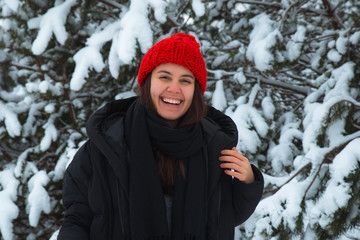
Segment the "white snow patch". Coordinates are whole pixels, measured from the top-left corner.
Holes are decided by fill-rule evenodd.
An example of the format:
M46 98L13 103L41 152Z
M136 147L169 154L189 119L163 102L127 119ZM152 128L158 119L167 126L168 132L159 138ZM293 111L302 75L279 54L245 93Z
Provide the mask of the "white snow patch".
M343 35L342 33L336 41L336 48L339 53L343 55L344 54L346 53L347 49L348 39L343 36Z
M65 27L66 18L69 13L71 8L76 4L76 0L67 0L61 4L50 9L42 16L34 19L30 19L28 23L29 28L40 28L39 32L35 40L32 45L32 51L35 55L39 55L44 52L49 42L52 35L54 34L57 40L60 44L64 44L68 36Z
M54 121L53 117L52 116L49 120L43 127L45 129L45 133L40 143L40 150L44 152L44 151L48 150L51 145L51 143L56 141L58 136L58 133L53 121Z
M271 64L274 60L273 54L269 51L276 43L276 38L283 39L278 29L273 29L274 22L269 17L269 16L264 13L258 15L250 20L250 24L254 26L254 28L250 35L250 42L247 49L246 56L250 61L254 61L256 68L260 70L260 71L264 71L268 70L272 68Z
M356 45L357 45L360 39L360 31L358 31L353 34L351 36L349 40L351 43L351 44Z
M74 59L76 63L76 66L72 77L70 81L70 89L76 91L80 90L85 83L85 78L87 78L89 69L94 69L98 72L101 72L105 66L104 61L103 63L102 57L98 49L94 47L88 46L81 49L74 55Z
M10 137L15 137L20 135L21 131L21 125L17 117L17 114L10 109L12 108L9 107L1 101L0 102L0 121L4 121L6 130L8 133Z
M274 119L275 109L276 111L276 109L270 96L266 96L262 101L261 104L265 118L268 120L270 120Z
M243 71L243 68L239 68L236 73L235 72L234 78L239 84L243 84L246 83L247 79Z
M333 162L330 166L330 173L331 177L327 184L326 190L325 191L314 205L310 207L311 219L311 224L319 223L321 227L325 228L330 222L332 218L328 217L335 213L339 208L346 206L350 198L352 193L350 184L345 181L345 177L352 173L355 169L359 168L360 158L360 140L359 138L352 141L334 158Z
M341 56L338 51L334 50L336 49L332 49L328 52L327 56L329 60L336 63L340 61L341 60Z
M21 6L21 2L18 0L4 0L4 2L13 12L17 12L18 8Z
M205 13L205 7L201 0L192 0L192 7L197 17L200 17L204 15Z
M237 101L239 104L233 113L231 110L228 110L227 113L234 121L236 125L239 132L238 148L241 152L245 152L256 153L257 150L262 144L260 137L265 137L268 132L269 128L265 120L258 111L249 104L240 104L241 99L245 99L240 97Z
M42 212L46 213L46 214L50 213L51 209L50 198L47 191L44 187L47 185L50 180L48 176L44 170L38 172L29 180L28 184L29 190L29 194L27 200L27 204L26 208L29 215L29 222L30 226L35 227L37 226Z
M293 61L300 57L301 52L301 50L303 43L303 42L305 39L306 29L304 26L300 25L297 28L297 32L293 35L291 36L291 40L288 42L286 47L287 49L287 58L291 61Z
M224 90L223 82L222 80L218 80L216 83L216 85L215 89L213 93L212 100L212 106L221 111L222 111L226 108L227 104L227 103Z
M17 198L17 190L19 182L15 177L13 173L14 171L14 165L9 164L4 170L0 171L0 226L0 232L4 240L12 240L14 236L13 235L13 220L18 217L19 209L16 205L15 202Z

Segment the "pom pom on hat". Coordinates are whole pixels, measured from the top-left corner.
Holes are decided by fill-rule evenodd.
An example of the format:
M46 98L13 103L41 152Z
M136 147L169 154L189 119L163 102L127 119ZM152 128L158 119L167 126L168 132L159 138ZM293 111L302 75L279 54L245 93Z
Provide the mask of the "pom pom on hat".
M140 67L138 75L138 83L141 88L147 75L155 69L159 65L167 63L171 63L181 65L185 67L191 71L194 75L199 84L200 89L203 95L206 89L207 77L207 73L204 59L200 51L200 45L192 35L182 33L178 33L160 41L150 48L143 58Z

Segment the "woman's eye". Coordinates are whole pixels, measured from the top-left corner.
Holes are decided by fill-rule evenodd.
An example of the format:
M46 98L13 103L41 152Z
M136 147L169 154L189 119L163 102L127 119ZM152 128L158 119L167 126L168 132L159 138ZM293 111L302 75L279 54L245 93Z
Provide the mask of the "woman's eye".
M191 81L187 79L183 79L182 82L190 84L191 82Z
M168 76L160 76L160 79L168 79Z

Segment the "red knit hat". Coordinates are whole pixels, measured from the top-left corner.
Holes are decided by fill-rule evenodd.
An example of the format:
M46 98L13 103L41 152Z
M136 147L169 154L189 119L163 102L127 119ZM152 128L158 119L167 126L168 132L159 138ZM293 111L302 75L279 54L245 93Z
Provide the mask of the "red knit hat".
M190 70L194 75L199 84L202 94L204 94L206 88L207 78L207 73L205 64L204 59L200 51L200 45L193 36L186 34L182 33L178 33L160 41L150 48L143 58L141 64L138 75L138 83L141 88L145 79L147 75L155 69L159 65L167 63L171 63L181 65Z

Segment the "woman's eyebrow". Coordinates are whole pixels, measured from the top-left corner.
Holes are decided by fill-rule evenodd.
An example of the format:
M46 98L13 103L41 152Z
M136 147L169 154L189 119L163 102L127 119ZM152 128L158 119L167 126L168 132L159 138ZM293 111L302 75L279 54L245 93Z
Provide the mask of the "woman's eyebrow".
M174 75L172 73L165 70L160 70L156 73L163 73L171 75ZM180 76L183 77L188 77L194 79L195 79L192 75L186 74Z

